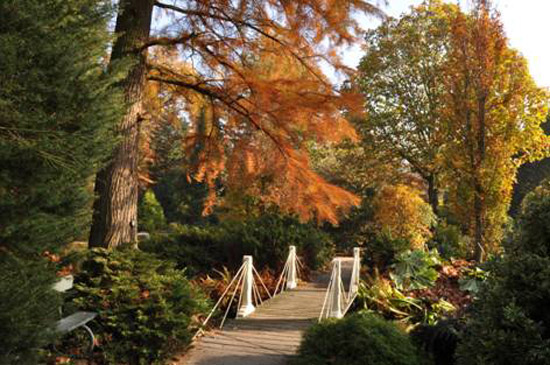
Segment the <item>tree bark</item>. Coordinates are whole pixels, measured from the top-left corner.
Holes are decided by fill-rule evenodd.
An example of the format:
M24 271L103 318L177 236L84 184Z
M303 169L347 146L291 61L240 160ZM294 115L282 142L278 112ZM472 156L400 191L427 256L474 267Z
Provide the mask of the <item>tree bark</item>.
M486 96L484 94L478 98L478 116L479 128L477 144L477 150L478 154L477 159L476 168L474 172L475 180L474 186L475 186L474 208L475 222L475 242L474 259L478 262L482 262L485 249L483 218L484 211L483 200L483 189L480 174L484 164L486 145L485 141L486 137L486 125L485 121L486 109Z
M118 135L120 139L109 164L97 173L95 187L96 199L94 203L92 223L89 242L90 247L115 247L123 243L135 243L137 239L137 222L138 180L137 171L139 155L139 127L142 116L142 107L141 102L146 80L146 63L147 51L140 48L148 40L150 29L154 0L120 0L115 32L119 36L114 44L111 56L111 62L130 57L133 62L126 78L122 84L127 109L117 128Z
M483 210L481 185L477 182L475 186L474 209L474 221L475 227L474 231L475 245L474 254L474 258L477 262L481 262L483 258L484 247L483 230Z
M434 174L430 174L427 180L428 184L428 200L434 214L437 216L438 214L439 194L437 186L436 176Z

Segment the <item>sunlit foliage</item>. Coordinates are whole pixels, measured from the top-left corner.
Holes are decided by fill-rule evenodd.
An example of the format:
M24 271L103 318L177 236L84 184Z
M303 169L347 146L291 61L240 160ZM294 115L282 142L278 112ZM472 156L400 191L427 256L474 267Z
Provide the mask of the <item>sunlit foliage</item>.
M423 248L424 243L432 236L430 229L435 222L435 216L432 211L430 206L420 195L419 191L406 185L398 185L394 186L388 185L382 188L376 197L374 202L375 210L374 221L379 229L388 231L394 238L402 238L410 240L412 248Z
M445 88L442 78L450 41L450 30L452 19L459 8L454 5L445 5L437 0L412 9L411 12L398 19L388 18L377 28L369 32L366 38L366 53L359 66L359 73L356 82L364 98L366 116L363 121L357 124L360 132L372 145L379 155L387 155L395 159L404 161L410 170L422 177L427 187L428 197L433 209L437 213L439 180L444 166L442 151L445 142L444 133L444 117L443 113Z
M509 47L498 13L485 1L479 1L471 14L458 13L452 20L451 47L445 72L446 106L444 114L448 123L445 156L450 197L450 206L453 212L468 229L475 242L475 256L479 260L487 250L494 251L502 235L517 167L524 162L540 159L548 153L549 141L540 127L546 116L548 96L545 91L537 87L529 73L527 62L519 52Z
M196 154L198 166L192 177L213 187L215 181L226 168L234 172L236 163L245 167L243 186L248 186L252 178L264 177L271 178L272 171L277 171L272 187L262 195L267 201L280 205L283 210L296 213L304 219L336 222L340 212L358 203L358 198L326 182L314 173L310 167L304 142L310 139L333 140L353 137L353 130L342 116L342 112L353 110L357 100L346 93L335 89L319 69L320 62L333 66L333 70L346 73L352 71L342 64L339 50L357 40L361 33L357 18L359 14L382 14L373 4L364 0L303 0L290 2L274 0L229 2L225 0L185 1L121 0L115 30L122 35L114 44L112 60L129 57L136 61L123 85L129 109L120 123L121 143L113 155L113 163L100 173L96 182L98 199L96 203L91 238L91 245L115 246L123 242L135 240L135 226L137 197L139 126L144 117L141 101L145 93L147 81L168 85L189 104L207 104L197 127L190 129L189 140L204 140ZM212 193L207 201L207 207L212 206L217 198ZM150 22L156 13L163 22Z

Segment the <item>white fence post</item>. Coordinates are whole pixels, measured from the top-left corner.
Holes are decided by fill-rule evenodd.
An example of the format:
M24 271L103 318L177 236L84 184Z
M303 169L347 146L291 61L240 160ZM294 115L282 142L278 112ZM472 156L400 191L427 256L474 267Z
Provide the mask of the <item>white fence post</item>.
M360 255L360 248L356 246L353 250L353 257L354 257L351 276L350 285L349 289L348 300L352 300L353 296L357 293L359 287L361 262Z
M341 283L342 283L341 276L341 259L336 257L333 261L332 286L330 296L330 310L329 317L336 318L342 318L343 316L342 310Z
M297 273L296 262L297 258L296 253L296 247L294 246L289 246L289 258L288 279L286 285L287 290L288 289L293 289L297 287Z
M244 271L243 276L244 274L241 292L241 304L239 308L237 313L237 317L245 317L249 315L254 312L255 308L253 304L252 292L253 286L253 260L252 256L247 255L243 256Z

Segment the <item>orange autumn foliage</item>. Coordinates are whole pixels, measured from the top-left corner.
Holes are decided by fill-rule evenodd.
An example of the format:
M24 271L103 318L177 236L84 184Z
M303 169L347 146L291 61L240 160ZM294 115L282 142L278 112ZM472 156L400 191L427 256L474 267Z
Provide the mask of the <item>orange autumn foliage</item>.
M499 244L505 233L505 226L509 219L507 213L517 170L522 163L539 160L550 153L550 141L540 126L547 116L549 99L547 91L538 87L530 75L527 62L520 53L509 46L498 12L492 6L491 1L477 0L471 14L457 13L452 23L450 48L444 78L447 95L443 114L447 122L447 143L444 151L448 165L446 179L453 182L449 191L449 208L473 238L475 246L475 258L478 262L489 252L498 252Z
M341 63L340 47L350 45L363 35L357 20L360 14L381 15L380 11L368 0L170 0L119 0L115 29L117 36L112 46L111 64L127 58L133 62L121 84L127 107L116 129L119 133L120 143L113 152L111 163L99 172L96 181L96 196L90 239L90 246L114 247L122 243L136 241L140 127L147 114L143 107L148 81L173 87L173 94L192 107L201 111L186 145L197 165L194 177L205 182L212 188L225 169L227 159L235 152L240 141L254 139L254 132L262 132L286 162L278 165L288 169L279 180L280 194L266 194L273 201L296 201L287 209L305 218L314 216L319 220L334 221L339 212L357 203L357 198L330 185L311 171L298 171L309 167L306 159L301 157L305 152L304 144L309 140L331 140L350 136L352 130L342 118L342 113L353 111L355 98L334 88L318 68L321 63L332 66L334 71L348 73L352 71ZM300 190L299 199L280 199L286 192ZM267 65L267 78L257 65ZM212 206L216 199L212 192L208 206ZM304 203L320 204L312 207L297 206ZM269 72L269 62L278 67Z
M355 131L342 114L359 110L360 102L358 95L335 91L314 65L305 66L293 57L284 55L283 48L272 41L263 39L264 49L279 48L279 52L261 51L237 73L227 73L208 89L205 83L196 89L188 87L189 83L196 84L201 75L188 64L181 61L174 52L156 53L152 59L150 79L159 81L160 95L171 95L184 101L191 125L184 148L193 172L189 177L207 183L211 190L205 206L205 213L209 213L218 200L214 187L217 180L222 179L229 191L238 191L243 194L257 196L264 205L276 204L285 213L296 214L303 220L327 221L336 224L340 216L352 206L359 204L359 198L343 189L329 183L313 171L310 165L306 143L312 140L319 142L338 142L344 139L357 140Z

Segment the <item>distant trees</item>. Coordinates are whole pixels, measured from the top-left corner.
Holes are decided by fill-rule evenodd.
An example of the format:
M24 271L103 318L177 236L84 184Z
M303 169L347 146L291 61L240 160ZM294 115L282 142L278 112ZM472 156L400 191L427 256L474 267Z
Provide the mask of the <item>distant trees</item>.
M276 170L279 177L277 192L269 191L264 198L302 216L303 219L335 220L340 212L359 202L356 197L326 182L311 170L304 143L311 138L335 140L344 137L353 137L353 131L340 112L354 108L354 99L334 89L317 67L319 60L325 60L341 71L346 71L335 50L338 46L349 44L356 39L359 28L352 14L359 12L374 14L378 10L365 0L328 1L324 0L283 2L271 1L241 1L236 3L223 0L162 2L150 0L121 0L115 31L119 36L114 44L111 61L128 58L133 59L133 65L124 82L127 110L118 127L120 141L109 166L99 173L96 180L97 199L90 238L91 246L116 246L124 242L135 241L137 214L139 125L146 116L141 104L148 81L169 86L186 101L200 97L207 105L207 133L202 135L205 145L194 177L212 186L225 166L226 151L239 154L237 161L252 161L251 157L258 153L265 154L266 158L257 158L264 165ZM150 36L153 8L163 12L172 24ZM164 57L150 57L147 50L153 47L163 50L155 53ZM178 62L169 62L165 56L171 53ZM263 174L256 164L256 177ZM263 70L256 68L259 62L267 68ZM243 179L243 184L249 184L249 179ZM253 136L255 141L245 144Z
M469 14L464 13L456 6L436 1L421 5L399 20L387 20L367 37L367 47L356 83L365 97L366 118L357 124L365 142L373 144L380 155L391 155L397 158L396 169L407 169L422 177L427 188L427 195L433 209L438 212L439 188L445 191L445 214L452 217L473 240L476 260L480 260L487 249L495 249L502 235L516 171L521 162L538 160L548 153L548 140L540 126L546 114L547 93L536 86L529 74L526 62L520 54L509 47L498 16L489 3L480 0Z
M542 183L542 181L550 177L550 158L547 157L539 161L529 162L520 166L517 173L516 181L514 185L511 203L510 206L509 213L514 219L518 216L524 197ZM542 126L543 129L547 135L550 135L550 114L546 119Z

